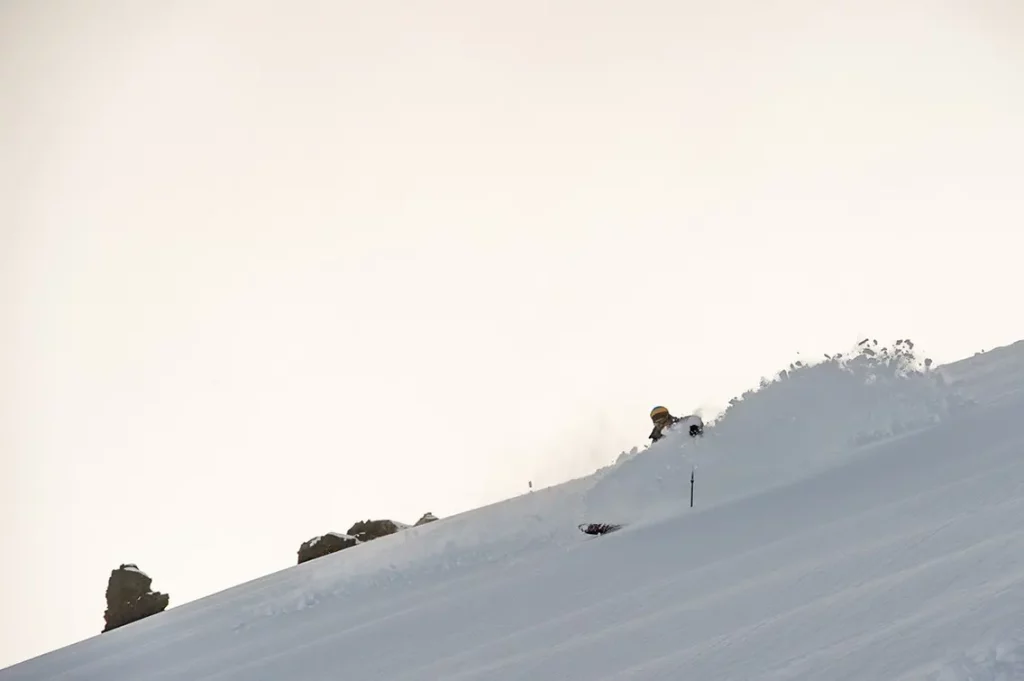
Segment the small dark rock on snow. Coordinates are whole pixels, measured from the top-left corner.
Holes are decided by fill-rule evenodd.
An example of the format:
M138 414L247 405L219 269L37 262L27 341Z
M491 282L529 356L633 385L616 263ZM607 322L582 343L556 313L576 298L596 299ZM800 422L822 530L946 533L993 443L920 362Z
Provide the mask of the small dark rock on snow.
M439 520L435 515L430 512L427 512L416 522L414 526L418 526Z
M298 564L322 557L356 545L362 542L352 536L332 532L327 534L315 537L303 543L298 551Z
M408 526L387 519L379 520L368 520L356 522L346 533L356 538L361 542L365 542L392 534Z

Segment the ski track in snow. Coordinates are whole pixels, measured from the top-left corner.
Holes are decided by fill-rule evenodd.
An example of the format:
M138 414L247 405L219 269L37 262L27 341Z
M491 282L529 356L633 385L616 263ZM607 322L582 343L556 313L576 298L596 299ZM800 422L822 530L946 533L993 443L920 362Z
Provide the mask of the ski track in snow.
M800 369L741 400L697 441L676 433L587 477L421 526L276 573L0 671L0 681L255 681L304 680L603 681L689 679L995 681L1024 677L1024 350L1017 344L918 376L900 377L878 364L855 362L844 368L833 362ZM587 537L575 528L580 522L628 522L627 527L605 537ZM695 470L695 508L689 508L689 479Z

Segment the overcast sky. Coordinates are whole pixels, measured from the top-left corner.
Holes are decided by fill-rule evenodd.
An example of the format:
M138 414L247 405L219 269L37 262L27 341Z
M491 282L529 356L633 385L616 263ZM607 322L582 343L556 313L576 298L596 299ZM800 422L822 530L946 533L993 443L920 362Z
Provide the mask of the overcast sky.
M100 633L108 572L123 562L137 562L176 605L293 564L301 541L369 517L413 522L426 511L445 516L589 472L647 438L651 406L710 414L790 361L845 350L862 337L910 338L939 362L1024 338L1020 267L1024 208L1024 36L1021 5L1013 0L690 1L344 2L60 2L8 0L0 15L0 667Z

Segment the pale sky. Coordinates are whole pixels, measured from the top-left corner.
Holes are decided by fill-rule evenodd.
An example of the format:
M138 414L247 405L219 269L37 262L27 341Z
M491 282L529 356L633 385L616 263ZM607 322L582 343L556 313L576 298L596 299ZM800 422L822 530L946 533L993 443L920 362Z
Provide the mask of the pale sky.
M171 597L171 607L293 564L301 541L369 517L413 522L428 510L442 517L593 471L647 438L651 406L710 414L792 360L845 350L862 337L910 338L939 362L1024 338L1020 277L1024 186L1024 11L1016 0L904 0L796 1L584 0L495 2L21 1L7 0L0 13L0 668L101 632L108 572L134 561Z

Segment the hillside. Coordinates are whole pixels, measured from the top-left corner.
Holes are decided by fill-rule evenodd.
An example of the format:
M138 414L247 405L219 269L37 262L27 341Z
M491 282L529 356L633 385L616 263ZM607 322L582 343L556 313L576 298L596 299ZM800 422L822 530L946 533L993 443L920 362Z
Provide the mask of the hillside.
M287 569L0 671L0 681L169 681L388 680L590 681L676 679L940 680L1024 678L1024 456L1024 344L1020 343L921 373L913 356L866 356L789 368L781 378L743 396L697 440L675 434L590 476L415 528ZM577 522L628 522L618 533L593 539L577 532ZM689 508L690 474L695 478L695 508Z

